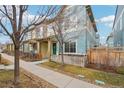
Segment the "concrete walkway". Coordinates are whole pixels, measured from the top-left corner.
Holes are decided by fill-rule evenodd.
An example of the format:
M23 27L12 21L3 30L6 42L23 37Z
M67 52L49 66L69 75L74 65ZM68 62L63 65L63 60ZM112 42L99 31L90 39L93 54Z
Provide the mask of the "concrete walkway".
M0 65L0 69L11 70L13 70L14 69L14 65L7 65L9 66Z
M61 88L98 88L98 86L94 85L78 79L74 78L71 77L57 72L41 67L38 66L29 62L26 62L22 60L20 60L20 67L26 70L39 77L58 87ZM9 60L13 62L13 57L6 54L2 54L3 57L8 59Z

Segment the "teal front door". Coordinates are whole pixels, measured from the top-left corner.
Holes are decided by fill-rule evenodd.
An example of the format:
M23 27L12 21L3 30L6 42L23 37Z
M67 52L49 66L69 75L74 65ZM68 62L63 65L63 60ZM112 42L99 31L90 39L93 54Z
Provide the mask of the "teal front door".
M53 43L53 55L56 55L56 43Z

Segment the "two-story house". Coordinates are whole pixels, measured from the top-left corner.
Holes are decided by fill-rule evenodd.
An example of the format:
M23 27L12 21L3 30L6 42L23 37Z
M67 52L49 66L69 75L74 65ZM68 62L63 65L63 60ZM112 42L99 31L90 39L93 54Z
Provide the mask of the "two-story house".
M63 51L65 56L69 58L67 61L77 61L75 60L70 60L70 57L74 57L73 56L81 58L81 60L76 60L82 62L82 56L85 55L86 55L88 49L99 46L99 36L97 33L97 29L92 11L91 6L87 5L88 6L83 5L79 5L77 6L66 6L62 9L61 13L62 14L57 16L59 16L63 15L64 17L63 21L60 23L61 29L64 33L63 32L64 40L64 46L63 44L64 49ZM24 42L21 48L20 47L20 51L27 52L36 51L34 52L42 55L42 58L47 58L51 56L53 60L57 60L57 61L61 60L57 57L60 55L60 47L58 42L55 36L54 32L52 28L52 25L56 25L54 23L54 21L51 22L42 24L33 31L27 33L23 41Z

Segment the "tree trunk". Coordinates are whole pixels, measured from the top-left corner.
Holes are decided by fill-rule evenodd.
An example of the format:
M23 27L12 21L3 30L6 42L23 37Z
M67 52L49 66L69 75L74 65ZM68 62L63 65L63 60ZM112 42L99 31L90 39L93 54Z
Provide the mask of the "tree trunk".
M15 85L19 84L19 47L16 47L15 45L14 58L14 81Z
M62 65L64 65L64 59L63 50L63 46L61 46L61 57Z

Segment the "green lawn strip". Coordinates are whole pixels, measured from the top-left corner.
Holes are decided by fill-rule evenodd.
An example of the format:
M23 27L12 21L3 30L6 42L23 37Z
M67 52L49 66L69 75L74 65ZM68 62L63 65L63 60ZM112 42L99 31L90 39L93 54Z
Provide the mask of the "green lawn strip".
M42 63L41 66L45 66L55 69L60 70L74 74L78 75L81 74L79 75L84 75L85 77L86 78L91 80L92 81L99 80L103 81L107 84L109 84L115 86L124 87L124 75L112 73L109 73L102 71L92 69L79 67L80 66L69 65L65 65L62 67L63 66L59 63L53 62L44 62L46 63Z

